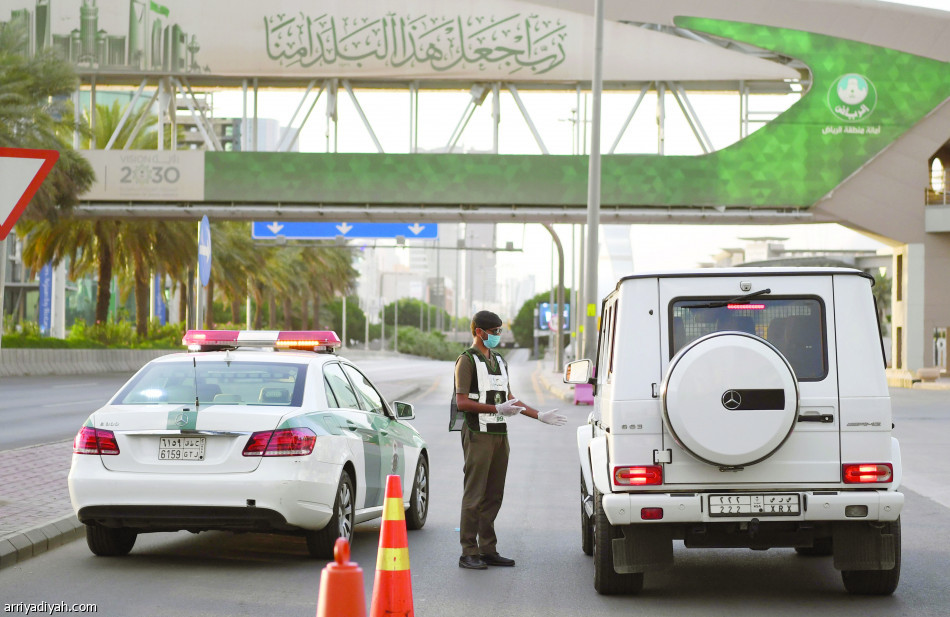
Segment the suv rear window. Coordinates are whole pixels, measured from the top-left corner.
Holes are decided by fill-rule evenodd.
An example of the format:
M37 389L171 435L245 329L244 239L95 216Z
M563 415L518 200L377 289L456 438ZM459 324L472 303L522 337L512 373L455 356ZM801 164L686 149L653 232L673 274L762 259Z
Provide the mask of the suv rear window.
M749 301L725 304L727 299L713 298L699 298L677 299L671 305L671 357L686 345L703 336L720 331L739 331L756 335L768 341L782 353L792 366L799 381L819 381L827 375L827 359L823 307L821 300L813 297L755 298Z

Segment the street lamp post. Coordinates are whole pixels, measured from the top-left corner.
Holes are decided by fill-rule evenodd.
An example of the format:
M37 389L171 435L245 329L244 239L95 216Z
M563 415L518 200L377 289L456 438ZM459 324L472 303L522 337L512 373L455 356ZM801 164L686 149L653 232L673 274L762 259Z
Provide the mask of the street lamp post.
M601 148L600 144L601 122L601 102L603 83L604 0L595 0L595 43L592 91L591 148L589 160L588 198L587 211L587 262L586 266L583 321L584 327L585 352L589 355L596 349L596 303L598 292L598 235L600 215L601 183Z

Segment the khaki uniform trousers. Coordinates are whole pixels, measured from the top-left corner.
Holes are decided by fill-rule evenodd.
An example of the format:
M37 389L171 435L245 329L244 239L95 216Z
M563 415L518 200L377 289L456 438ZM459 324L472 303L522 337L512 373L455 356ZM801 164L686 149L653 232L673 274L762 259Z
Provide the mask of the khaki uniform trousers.
M464 486L461 510L460 539L463 555L496 554L497 539L494 528L494 522L502 504L509 456L509 445L507 434L492 434L473 431L466 425L462 427L461 436L464 458Z

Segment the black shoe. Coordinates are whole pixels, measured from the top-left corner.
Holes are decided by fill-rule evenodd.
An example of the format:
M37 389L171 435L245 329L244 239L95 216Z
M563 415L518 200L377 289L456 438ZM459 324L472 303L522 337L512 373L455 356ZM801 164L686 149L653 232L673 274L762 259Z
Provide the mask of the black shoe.
M476 569L480 570L487 569L486 563L478 555L462 555L459 560L459 568Z
M497 553L483 554L480 556L483 563L491 566L501 566L510 567L515 566L515 560L503 557Z

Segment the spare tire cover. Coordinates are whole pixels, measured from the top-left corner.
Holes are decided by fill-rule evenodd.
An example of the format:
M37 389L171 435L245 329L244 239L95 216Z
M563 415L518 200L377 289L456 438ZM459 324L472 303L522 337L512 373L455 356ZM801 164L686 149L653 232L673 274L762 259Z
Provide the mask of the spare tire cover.
M691 455L706 463L729 467L747 466L764 460L778 450L793 430L798 417L799 397L797 379L791 366L777 349L766 341L753 335L736 332L717 332L699 339L684 348L671 361L662 385L664 423L676 442Z

